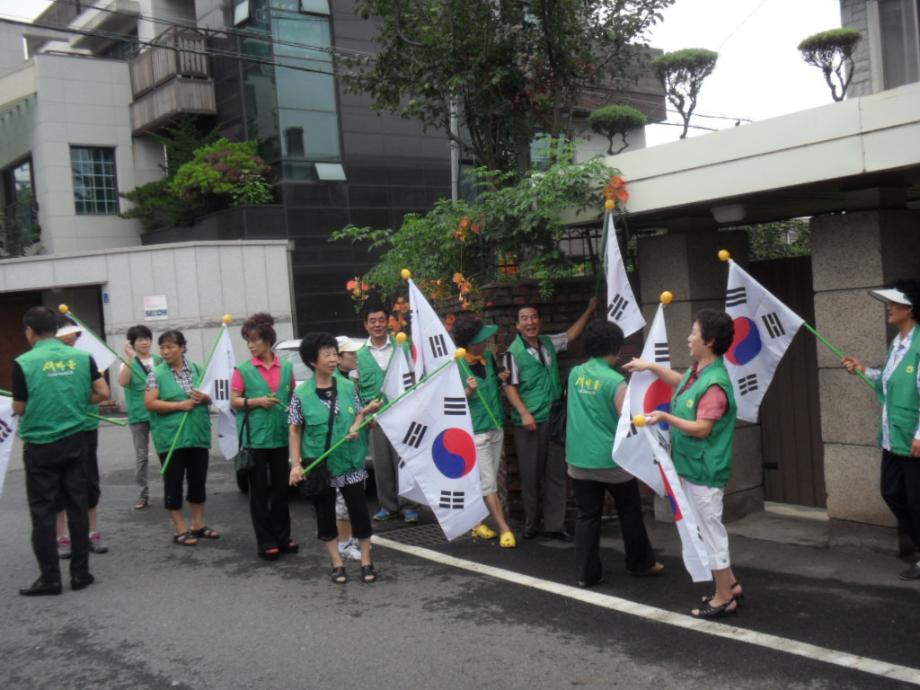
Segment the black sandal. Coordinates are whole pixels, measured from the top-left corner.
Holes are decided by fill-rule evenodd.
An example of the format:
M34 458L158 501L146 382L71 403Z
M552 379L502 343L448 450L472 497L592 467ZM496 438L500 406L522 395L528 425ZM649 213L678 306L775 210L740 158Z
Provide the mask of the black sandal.
M738 607L738 603L734 598L722 605L718 606L712 606L711 600L706 602L702 608L691 611L691 616L700 619L710 619L712 620L721 618L725 616L737 613Z
M346 573L345 568L340 566L332 569L331 576L331 580L336 584L344 585L347 581L347 577Z
M173 535L173 542L178 545L191 547L196 546L198 542L196 537L189 531Z
M363 582L367 584L373 583L377 580L377 575L373 564L366 565L361 565L361 577Z
M736 594L733 590L737 587L740 587L740 583L736 581L731 586L732 592L732 596L733 600L737 602L738 607L741 607L744 603L745 598L744 591ZM716 595L706 595L701 598L701 603L706 604Z
M214 540L219 539L221 535L215 531L206 526L204 526L198 529L193 529L189 531L195 538Z
M281 552L277 547L271 547L271 548L259 550L259 557L267 561L273 561L277 560L280 556Z

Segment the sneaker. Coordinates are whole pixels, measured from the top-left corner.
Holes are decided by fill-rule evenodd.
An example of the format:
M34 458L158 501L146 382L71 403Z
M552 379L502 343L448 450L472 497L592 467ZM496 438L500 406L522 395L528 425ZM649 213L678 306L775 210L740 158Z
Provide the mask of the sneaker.
M67 536L57 537L58 555L60 559L69 559L71 556L71 539Z
M343 548L340 548L340 554L343 559L355 561L361 561L361 556L360 547L354 539L347 541Z
M97 532L91 532L89 536L89 549L91 553L98 554L104 554L108 552L108 547L103 544L100 532L96 531Z
M419 516L418 511L414 510L405 510L403 513L405 523L417 523L419 520Z
M373 515L373 520L378 521L388 521L395 515L384 509L380 509L378 512Z
M497 533L484 523L481 523L472 529L472 536L478 538L486 540L494 539L497 535Z

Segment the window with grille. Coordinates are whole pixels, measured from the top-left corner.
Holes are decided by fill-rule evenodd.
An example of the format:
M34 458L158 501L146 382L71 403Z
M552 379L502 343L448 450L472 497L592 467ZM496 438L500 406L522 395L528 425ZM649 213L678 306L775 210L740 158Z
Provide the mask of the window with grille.
M115 170L114 149L109 148L71 147L71 161L76 211L77 215L117 215L119 211L119 204Z

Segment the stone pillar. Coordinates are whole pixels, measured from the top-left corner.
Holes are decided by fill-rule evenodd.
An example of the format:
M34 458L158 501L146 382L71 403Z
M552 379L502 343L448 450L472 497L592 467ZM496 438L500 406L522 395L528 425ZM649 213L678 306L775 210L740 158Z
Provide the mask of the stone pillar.
M893 335L886 327L885 309L881 303L868 295L867 290L899 279L920 277L920 212L878 209L837 215L818 216L811 220L812 256L816 328L845 353L856 356L871 366L879 366L884 362L888 343ZM890 527L896 523L879 494L880 452L877 442L880 420L880 408L871 389L858 379L847 374L836 356L824 347L818 346L818 355L821 419L828 515L832 521L832 535L841 532L838 520Z
M669 290L675 295L672 304L665 309L673 368L686 369L691 363L686 346L686 339L692 325L693 314L703 308L724 309L727 267L717 259L718 249L728 249L739 264L746 267L748 259L748 245L746 232L705 230L640 238L638 249L640 288L640 298L647 323L651 323L662 291ZM739 422L735 435L732 475L726 490L724 509L725 520L729 521L763 509L764 497L760 425ZM656 498L656 519L671 520L671 512L666 503Z

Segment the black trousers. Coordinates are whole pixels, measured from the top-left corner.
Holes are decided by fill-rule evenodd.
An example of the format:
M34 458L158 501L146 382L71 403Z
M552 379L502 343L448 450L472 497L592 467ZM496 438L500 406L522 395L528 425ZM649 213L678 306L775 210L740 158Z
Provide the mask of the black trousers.
M89 527L85 457L86 452L84 432L79 432L48 444L25 443L23 456L26 473L26 487L32 525L32 545L44 581L61 581L56 534L56 517L59 505L66 509L72 544L70 571L71 577L83 577L89 573Z
M605 493L609 492L613 498L625 546L626 569L632 573L650 569L655 563L654 554L643 522L638 482L636 478L624 483L611 484L587 480L572 479L577 515L575 537L577 580L591 583L597 581L602 575L602 567L599 554L601 522Z
M347 508L354 538L359 539L369 539L372 535L372 530L370 516L364 494L364 480L340 488L344 500ZM312 497L317 523L317 539L324 541L331 541L338 538L335 509L336 493L334 488L328 487L327 491Z
M880 487L882 497L896 518L899 529L908 534L916 546L920 549L920 458L901 456L883 450Z
M97 508L101 494L97 452L98 446L98 429L83 431L85 440L86 450L85 456L87 505L89 509ZM57 512L63 511L65 508L62 498L59 497L57 505Z
M289 459L288 446L278 448L264 449L250 449L254 463L249 475L250 512L259 551L274 548L281 548L287 545L290 539L291 526L288 501Z
M186 499L189 503L202 504L206 501L206 492L205 488L209 461L209 451L205 448L182 448L174 450L164 477L164 505L167 510L182 510L183 479L187 485ZM163 453L158 456L162 467L168 453Z

